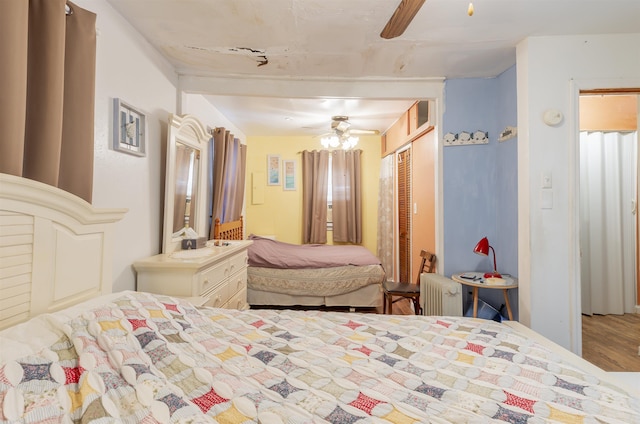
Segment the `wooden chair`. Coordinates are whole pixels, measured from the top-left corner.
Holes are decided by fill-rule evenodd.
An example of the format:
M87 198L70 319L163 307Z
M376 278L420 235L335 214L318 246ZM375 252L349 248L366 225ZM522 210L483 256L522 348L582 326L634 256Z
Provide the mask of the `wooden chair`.
M419 300L420 294L420 274L425 273L431 273L435 271L436 255L421 249L420 255L421 259L420 271L415 283L404 282L384 281L383 286L384 298L383 313L387 314L387 305L390 314L392 314L392 304L404 298L410 298L414 305L414 310L417 315L421 314L421 309ZM392 300L395 296L399 299Z

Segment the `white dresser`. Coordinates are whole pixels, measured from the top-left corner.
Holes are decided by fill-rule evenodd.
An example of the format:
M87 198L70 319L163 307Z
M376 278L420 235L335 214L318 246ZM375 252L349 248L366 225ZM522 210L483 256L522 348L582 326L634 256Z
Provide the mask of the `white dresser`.
M247 248L253 241L231 241L228 246L208 247L200 249L180 251L169 254L160 254L136 261L133 265L137 273L137 290L185 298L198 297L203 298L202 305L234 309L244 309L248 308L246 291L247 275Z

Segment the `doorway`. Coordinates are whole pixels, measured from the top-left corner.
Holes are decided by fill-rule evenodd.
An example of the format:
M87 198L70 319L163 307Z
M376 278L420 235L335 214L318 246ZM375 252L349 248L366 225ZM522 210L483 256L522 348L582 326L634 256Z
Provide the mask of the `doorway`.
M601 315L634 313L638 295L638 217L637 208L638 186L638 161L639 95L627 92L619 93L609 90L605 93L581 92L579 101L580 121L579 147L580 179L580 239L581 311L583 315L595 315L593 319Z

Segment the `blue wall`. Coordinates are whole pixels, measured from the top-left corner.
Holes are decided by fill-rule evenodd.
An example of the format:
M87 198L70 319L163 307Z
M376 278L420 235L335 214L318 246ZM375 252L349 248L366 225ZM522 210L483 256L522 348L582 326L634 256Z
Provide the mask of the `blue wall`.
M484 79L453 79L445 81L443 133L482 130L489 132L489 144L479 145L447 146L443 148L444 206L444 237L445 275L466 271L489 271L493 269L493 256L483 257L473 253L473 248L483 236L488 238L496 253L498 271L517 276L517 137L498 143L498 135L508 126L516 126L517 119L516 100L516 70L514 65L496 78ZM479 297L498 309L504 302L501 290L483 289ZM517 290L510 290L510 302L517 320ZM465 301L469 299L465 290Z

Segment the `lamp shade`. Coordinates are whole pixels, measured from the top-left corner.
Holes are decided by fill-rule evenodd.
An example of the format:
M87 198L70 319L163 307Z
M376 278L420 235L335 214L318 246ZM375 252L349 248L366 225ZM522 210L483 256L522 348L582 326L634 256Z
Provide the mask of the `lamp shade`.
M483 237L477 244L473 249L474 253L485 256L488 256L489 250L489 242L487 238L488 237Z
M489 244L487 237L483 237L477 244L473 249L474 253L484 256L488 256L490 249L493 253L493 273L485 273L485 278L494 277L501 278L501 274L497 272L496 260L496 256L494 248Z

